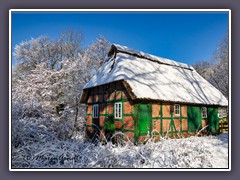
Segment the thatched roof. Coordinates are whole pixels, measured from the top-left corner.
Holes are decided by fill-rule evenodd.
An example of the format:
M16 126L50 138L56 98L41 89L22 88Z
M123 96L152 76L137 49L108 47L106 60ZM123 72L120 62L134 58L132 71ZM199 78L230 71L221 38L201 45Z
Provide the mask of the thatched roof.
M163 58L162 58L138 51L130 49L124 46L113 44L102 66L97 73L83 88L86 89L101 85L120 80L125 81L131 87L132 91L137 99L148 99L157 100L178 102L199 104L208 105L219 105L226 106L228 102L221 92L214 87L207 81L197 73L193 67L186 64Z

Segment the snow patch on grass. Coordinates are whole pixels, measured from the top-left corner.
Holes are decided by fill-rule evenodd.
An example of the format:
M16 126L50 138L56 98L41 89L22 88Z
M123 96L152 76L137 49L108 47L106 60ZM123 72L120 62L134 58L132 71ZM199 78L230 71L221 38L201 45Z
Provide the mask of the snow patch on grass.
M124 146L108 143L105 145L89 143L83 141L81 136L77 136L73 139L64 141L50 141L43 143L42 142L26 145L19 148L12 148L12 167L15 168L228 168L228 134L224 133L218 136L193 137L177 139L162 139L156 143L149 141L145 144L136 146L129 142Z

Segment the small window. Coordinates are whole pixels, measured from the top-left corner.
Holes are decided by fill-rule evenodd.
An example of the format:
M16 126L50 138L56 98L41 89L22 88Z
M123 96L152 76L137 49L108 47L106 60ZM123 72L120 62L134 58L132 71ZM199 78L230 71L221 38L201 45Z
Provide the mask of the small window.
M222 108L218 108L218 117L221 118L223 117Z
M180 116L180 105L179 104L175 104L174 107L174 114L178 116Z
M122 103L115 103L114 106L114 115L115 119L121 119L122 117Z
M220 118L227 117L227 108L225 107L221 108L218 108L218 117Z
M202 118L207 118L207 108L206 107L202 107L201 111L202 109Z
M223 117L227 117L227 108L225 107L223 108L222 109L222 115Z
M98 104L94 104L93 107L93 118L98 118L99 114L99 105Z

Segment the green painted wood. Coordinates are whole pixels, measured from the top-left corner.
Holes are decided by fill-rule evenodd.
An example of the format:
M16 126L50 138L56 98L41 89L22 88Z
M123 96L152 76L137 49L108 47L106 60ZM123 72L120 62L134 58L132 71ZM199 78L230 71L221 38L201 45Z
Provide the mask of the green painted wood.
M150 133L152 129L151 127L152 115L152 108L150 104L135 104L134 107L134 116L133 114L134 122L134 131L135 131L134 135L135 143L138 143L138 137L142 135L147 135L149 131Z
M157 120L164 119L165 120L178 119L180 120L182 117L182 119L186 119L189 117L184 117L180 116L178 117L152 117L152 119Z
M172 133L170 134L174 133L172 131L174 130L172 130L173 116L171 110L170 112L170 117L171 115L170 119L170 123L168 128L168 132L169 134Z
M208 129L211 134L217 134L219 131L219 123L218 112L218 108L214 107L210 107L208 108L207 109L208 124L208 126L209 124Z
M183 119L182 114L182 106L180 104L180 132L182 132L182 117Z
M138 121L137 121L139 113L138 115L137 110L139 105L137 104L135 105L134 106L134 111L133 109L134 113L133 111L134 115L133 114L134 122L134 140L137 145L138 139L138 133L139 135L137 125L138 125Z
M170 133L172 134L172 137L175 131L176 133L176 130L174 122L173 112L171 110L170 112L171 117L170 121L169 130L168 128L169 132ZM181 109L181 106L180 107Z
M188 106L187 110L188 112L187 111L188 117L188 130L191 132L196 132L196 131L201 129L202 127L202 121L201 108L197 106Z
M138 122L139 120L138 126L139 132L140 134L144 133L148 133L150 126L150 117L151 117L150 115L149 108L147 104L140 104L138 111L139 111L138 114L139 112L139 117Z
M161 101L160 108L160 116L161 120L160 118L161 122L161 129L160 132L162 136L163 134L163 118L162 120L163 116L163 108L162 103Z
M150 120L149 128L148 128L150 135L153 129L152 126L153 123L152 120L152 104L151 102L148 106L148 111L150 119Z
M128 130L125 129L121 131L124 132L133 132L134 133L136 131L132 130Z
M133 114L123 114L123 116L133 116Z
M87 124L83 124L87 127L92 127L94 126Z

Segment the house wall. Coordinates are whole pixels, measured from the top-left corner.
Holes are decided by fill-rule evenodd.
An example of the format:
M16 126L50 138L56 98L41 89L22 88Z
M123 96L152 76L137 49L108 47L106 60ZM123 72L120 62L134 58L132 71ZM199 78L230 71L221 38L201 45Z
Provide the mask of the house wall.
M87 100L87 105L86 128L86 134L88 138L93 138L94 129L96 132L99 127L100 131L99 135L101 140L104 140L104 138L110 138L114 133L121 132L125 134L126 136L120 134L116 136L121 138L128 139L133 141L134 137L134 130L133 109L133 105L127 92L121 82L116 82L98 87L96 87L90 90L88 99ZM99 104L99 126L98 128L93 125L92 110L93 112L93 104ZM114 102L121 102L123 107L122 112L122 119L114 119Z
M165 136L178 136L176 137L183 136L187 136L188 129L187 116L187 105L180 105L180 114L179 116L174 114L173 109L173 104L167 103L153 103L152 106L152 129L154 133L154 136L157 138Z
M207 134L209 133L214 134L219 132L219 129L221 132L221 126L227 127L228 117L218 118L218 107L214 106L205 106L207 109L207 117L203 119L201 108L203 106L195 105L180 104L180 115L176 116L174 113L174 103L153 103L152 106L152 130L157 138L162 136L179 137L186 137L190 135L195 135L196 133L203 134ZM226 123L221 125L221 121L223 121Z
M101 140L107 139L108 141L115 133L119 134L115 136L114 140L119 138L136 142L143 142L148 135L148 132L143 133L139 133L139 122L138 111L141 112L138 108L140 104L146 104L149 108L150 113L149 116L149 132L153 135L156 140L165 136L178 138L196 134L196 131L198 131L212 123L209 112L207 118L202 118L201 113L201 106L195 106L184 104L180 104L180 115L176 116L174 113L174 103L161 102L155 103L133 103L127 91L120 81L97 87L91 89L87 100L86 132L87 138L92 138L95 133L99 136ZM114 119L114 102L121 102L123 107L122 112L122 119ZM94 124L92 116L94 104L99 104L99 117ZM214 111L216 116L216 111L217 107L206 107L210 110ZM220 119L216 117L216 121L228 119L224 117ZM208 133L208 127L201 133ZM191 116L194 116L194 120L191 122ZM215 130L219 128L214 126Z

